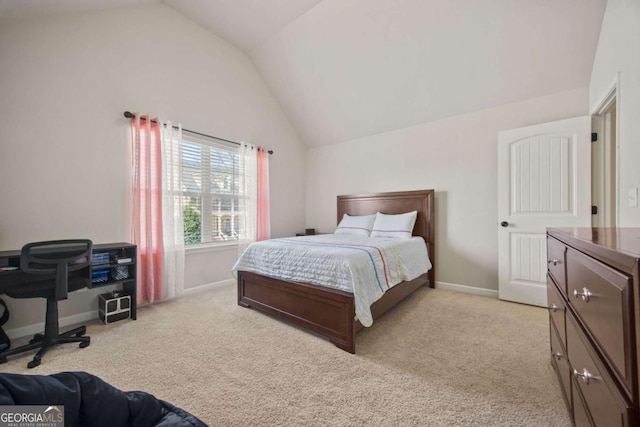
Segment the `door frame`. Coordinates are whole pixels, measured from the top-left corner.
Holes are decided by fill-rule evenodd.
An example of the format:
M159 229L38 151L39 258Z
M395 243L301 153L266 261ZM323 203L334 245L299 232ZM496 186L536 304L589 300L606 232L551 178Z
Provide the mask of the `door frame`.
M592 203L598 207L598 215L594 217L593 226L604 227L611 226L612 222L619 227L620 197L619 157L620 137L620 100L621 96L620 85L620 73L617 73L605 92L591 110L592 122L592 129L597 132L599 145L595 147L592 153ZM611 162L607 154L610 150L612 139L615 144L615 170L611 171ZM615 123L605 123L608 119L608 113L615 107ZM607 196L613 189L613 198ZM613 183L609 178L614 175ZM613 124L613 133L609 131ZM597 187L599 191L594 191Z

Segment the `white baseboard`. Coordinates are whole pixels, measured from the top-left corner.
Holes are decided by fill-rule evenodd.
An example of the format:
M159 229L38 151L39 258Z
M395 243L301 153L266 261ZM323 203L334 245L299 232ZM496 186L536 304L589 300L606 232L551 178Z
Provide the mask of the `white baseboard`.
M435 284L436 288L444 289L484 296L498 298L498 291L475 287L444 282L436 281ZM11 340L40 333L44 330L44 322L38 323L5 331ZM59 323L61 328L63 327L84 322L98 318L98 310L78 314L60 318ZM227 279L222 281L210 283L190 288L184 290L183 295L187 296L223 286L234 284L237 279Z
M498 291L464 285L448 283L447 282L435 281L436 288L445 289L489 297L498 298ZM227 279L222 281L202 285L184 290L183 295L188 295L227 285L235 284L237 279Z
M435 287L437 288L451 290L460 292L473 294L483 296L498 298L498 290L491 290L483 288L474 287L465 285L455 284L445 282L435 281Z
M5 331L11 340L33 335L37 333L43 333L45 325L44 321L38 323L29 325L8 330ZM97 310L96 310L59 318L59 324L60 328L93 320L99 318L99 312ZM221 281L202 285L184 290L183 295L191 295L211 289L235 283L235 279L229 279ZM148 304L139 304L138 308L142 307Z
M44 322L38 323L5 331L11 340L27 336L31 336L37 333L43 333L45 326ZM87 312L69 316L63 317L59 319L59 325L62 329L67 326L89 321L99 317L98 310Z
M210 283L186 289L183 291L183 295L190 295L227 285L230 285L236 283L236 279L227 279L222 281Z

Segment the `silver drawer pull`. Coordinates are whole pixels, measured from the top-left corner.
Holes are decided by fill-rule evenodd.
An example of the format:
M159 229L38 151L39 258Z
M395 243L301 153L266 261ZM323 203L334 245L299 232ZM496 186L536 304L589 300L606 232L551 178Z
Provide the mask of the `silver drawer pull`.
M600 380L601 378L592 374L588 372L586 368L583 368L582 372L579 372L577 369L573 369L573 374L576 378L580 377L584 383L588 385L591 379L596 380Z
M550 308L553 312L556 312L559 308L556 304L552 304Z
M561 352L554 352L556 353L552 353L552 356L556 358L557 360L561 360L563 356Z
M554 257L553 259L549 260L548 259L548 264L553 264L555 267L557 264L561 264L561 261Z
M585 287L583 287L582 292L578 292L578 290L574 290L573 294L575 298L582 297L583 301L588 303L590 299L594 294L588 289Z

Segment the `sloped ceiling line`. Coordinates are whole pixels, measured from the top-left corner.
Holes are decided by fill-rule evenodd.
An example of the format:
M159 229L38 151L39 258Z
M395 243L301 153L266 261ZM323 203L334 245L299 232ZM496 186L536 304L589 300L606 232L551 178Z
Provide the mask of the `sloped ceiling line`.
M304 142L310 146L336 143L453 116L588 86L606 0L544 0L528 1L494 0L165 0L163 3L248 53ZM0 0L0 22L34 16L158 3L160 0Z

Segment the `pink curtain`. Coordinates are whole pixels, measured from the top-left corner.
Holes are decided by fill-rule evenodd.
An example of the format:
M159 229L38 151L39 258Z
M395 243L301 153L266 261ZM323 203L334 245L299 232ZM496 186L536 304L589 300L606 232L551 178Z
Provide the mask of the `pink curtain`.
M151 303L163 298L164 281L164 255L162 213L162 205L161 140L158 119L153 119L155 123L147 116L141 116L137 113L131 123L133 156L133 204L132 237L138 251L137 273L138 303L144 302Z
M269 189L269 155L264 148L258 147L257 152L257 235L256 237L258 241L262 240L266 240L270 238L270 212Z

